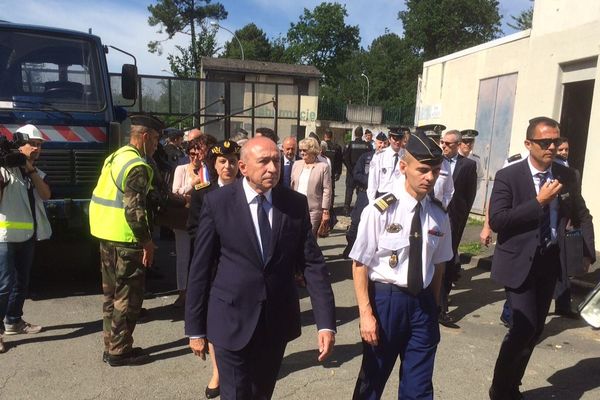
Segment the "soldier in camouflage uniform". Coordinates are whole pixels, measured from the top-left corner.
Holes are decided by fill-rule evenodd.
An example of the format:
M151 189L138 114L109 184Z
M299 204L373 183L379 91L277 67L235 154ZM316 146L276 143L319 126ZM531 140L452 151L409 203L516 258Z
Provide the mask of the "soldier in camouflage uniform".
M153 171L144 158L150 158L156 149L160 132L163 128L162 122L155 118L143 115L131 117L131 139L129 144L121 148L107 158L90 204L90 227L93 235L100 239L102 283L104 297L103 308L103 325L104 347L103 360L112 366L140 364L148 360L141 348L133 348L133 334L143 301L145 282L145 268L151 267L155 246L152 240L150 225L148 221L146 198L151 186Z

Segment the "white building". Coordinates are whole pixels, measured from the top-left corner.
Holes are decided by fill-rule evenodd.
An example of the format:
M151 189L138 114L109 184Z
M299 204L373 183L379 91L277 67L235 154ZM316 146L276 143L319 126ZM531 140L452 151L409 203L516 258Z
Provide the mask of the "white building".
M480 133L475 146L475 153L481 156L486 171L484 181L480 187L473 211L483 212L486 198L490 195L494 175L508 156L524 150L525 132L529 119L539 116L549 116L561 122L561 135L569 138L571 150L570 165L582 171L583 183L583 194L593 215L600 216L600 192L595 171L600 171L600 135L593 134L600 129L600 87L595 85L598 74L597 63L600 50L600 0L535 0L532 30L520 32L425 63L419 83L415 124L441 123L452 129L476 128ZM600 224L596 222L596 234L600 234Z

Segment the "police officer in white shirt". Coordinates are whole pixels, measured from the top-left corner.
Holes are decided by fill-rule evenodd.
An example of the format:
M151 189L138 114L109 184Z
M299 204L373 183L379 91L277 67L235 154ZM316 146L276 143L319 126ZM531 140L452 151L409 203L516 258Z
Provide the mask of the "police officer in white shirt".
M379 196L392 190L392 183L399 175L398 161L402 155L410 134L410 130L405 127L388 127L389 131L388 135L390 146L384 150L375 154L370 164L368 183L366 194L370 202Z
M433 399L432 377L436 350L440 337L438 322L438 303L445 262L453 256L449 218L438 201L428 196L439 174L443 153L437 144L418 131L411 136L399 165L400 172L404 175L404 185L394 185L393 193L383 195L366 207L362 214L357 238L350 255L353 260L353 277L360 318L360 331L363 342L363 359L353 398L358 399L380 399L398 355L401 359L399 399Z
M434 189L432 195L441 202L444 208L447 208L451 200L454 193L454 183L452 177L451 165L445 158L441 165L440 174L434 186ZM442 131L446 129L445 125L437 124L430 124L417 127L416 130L424 132L426 136L435 142L439 146Z

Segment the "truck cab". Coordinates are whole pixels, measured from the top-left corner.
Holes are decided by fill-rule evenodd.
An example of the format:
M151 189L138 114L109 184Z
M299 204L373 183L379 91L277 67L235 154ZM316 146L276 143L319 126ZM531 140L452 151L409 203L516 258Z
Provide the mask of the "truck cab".
M75 227L87 227L87 205L104 160L110 150L118 145L120 123L126 114L113 104L109 74L105 54L108 48L102 45L100 38L92 34L60 29L0 22L0 134L11 140L14 132L24 124L33 124L39 128L45 140L37 167L46 173L52 189L52 200L47 203L47 210L55 235ZM128 76L136 82L124 82L123 86L136 85L137 77ZM123 98L132 98L130 94Z

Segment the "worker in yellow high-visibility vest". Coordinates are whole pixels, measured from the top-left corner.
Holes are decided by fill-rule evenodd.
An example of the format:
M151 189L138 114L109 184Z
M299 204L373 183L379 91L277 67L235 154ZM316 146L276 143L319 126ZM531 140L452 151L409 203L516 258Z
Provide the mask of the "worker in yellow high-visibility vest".
M50 187L45 180L45 174L33 165L39 156L45 138L36 126L28 124L19 128L14 132L11 147L19 150L0 156L0 353L5 351L2 335L29 334L38 333L42 330L41 326L28 323L22 319L24 302L29 283L30 272L32 267L35 247L35 241L49 239L51 235L51 228L45 212L43 201L49 199L51 195Z
M134 348L132 335L141 309L144 295L145 271L152 264L155 246L152 240L151 227L147 217L146 197L151 187L153 171L147 161L154 153L164 126L160 119L147 115L131 116L130 143L117 150L105 160L100 177L92 195L89 211L91 233L100 240L102 283L104 297L103 310L103 327L104 347L103 360L112 366L144 364L148 357L141 348Z

